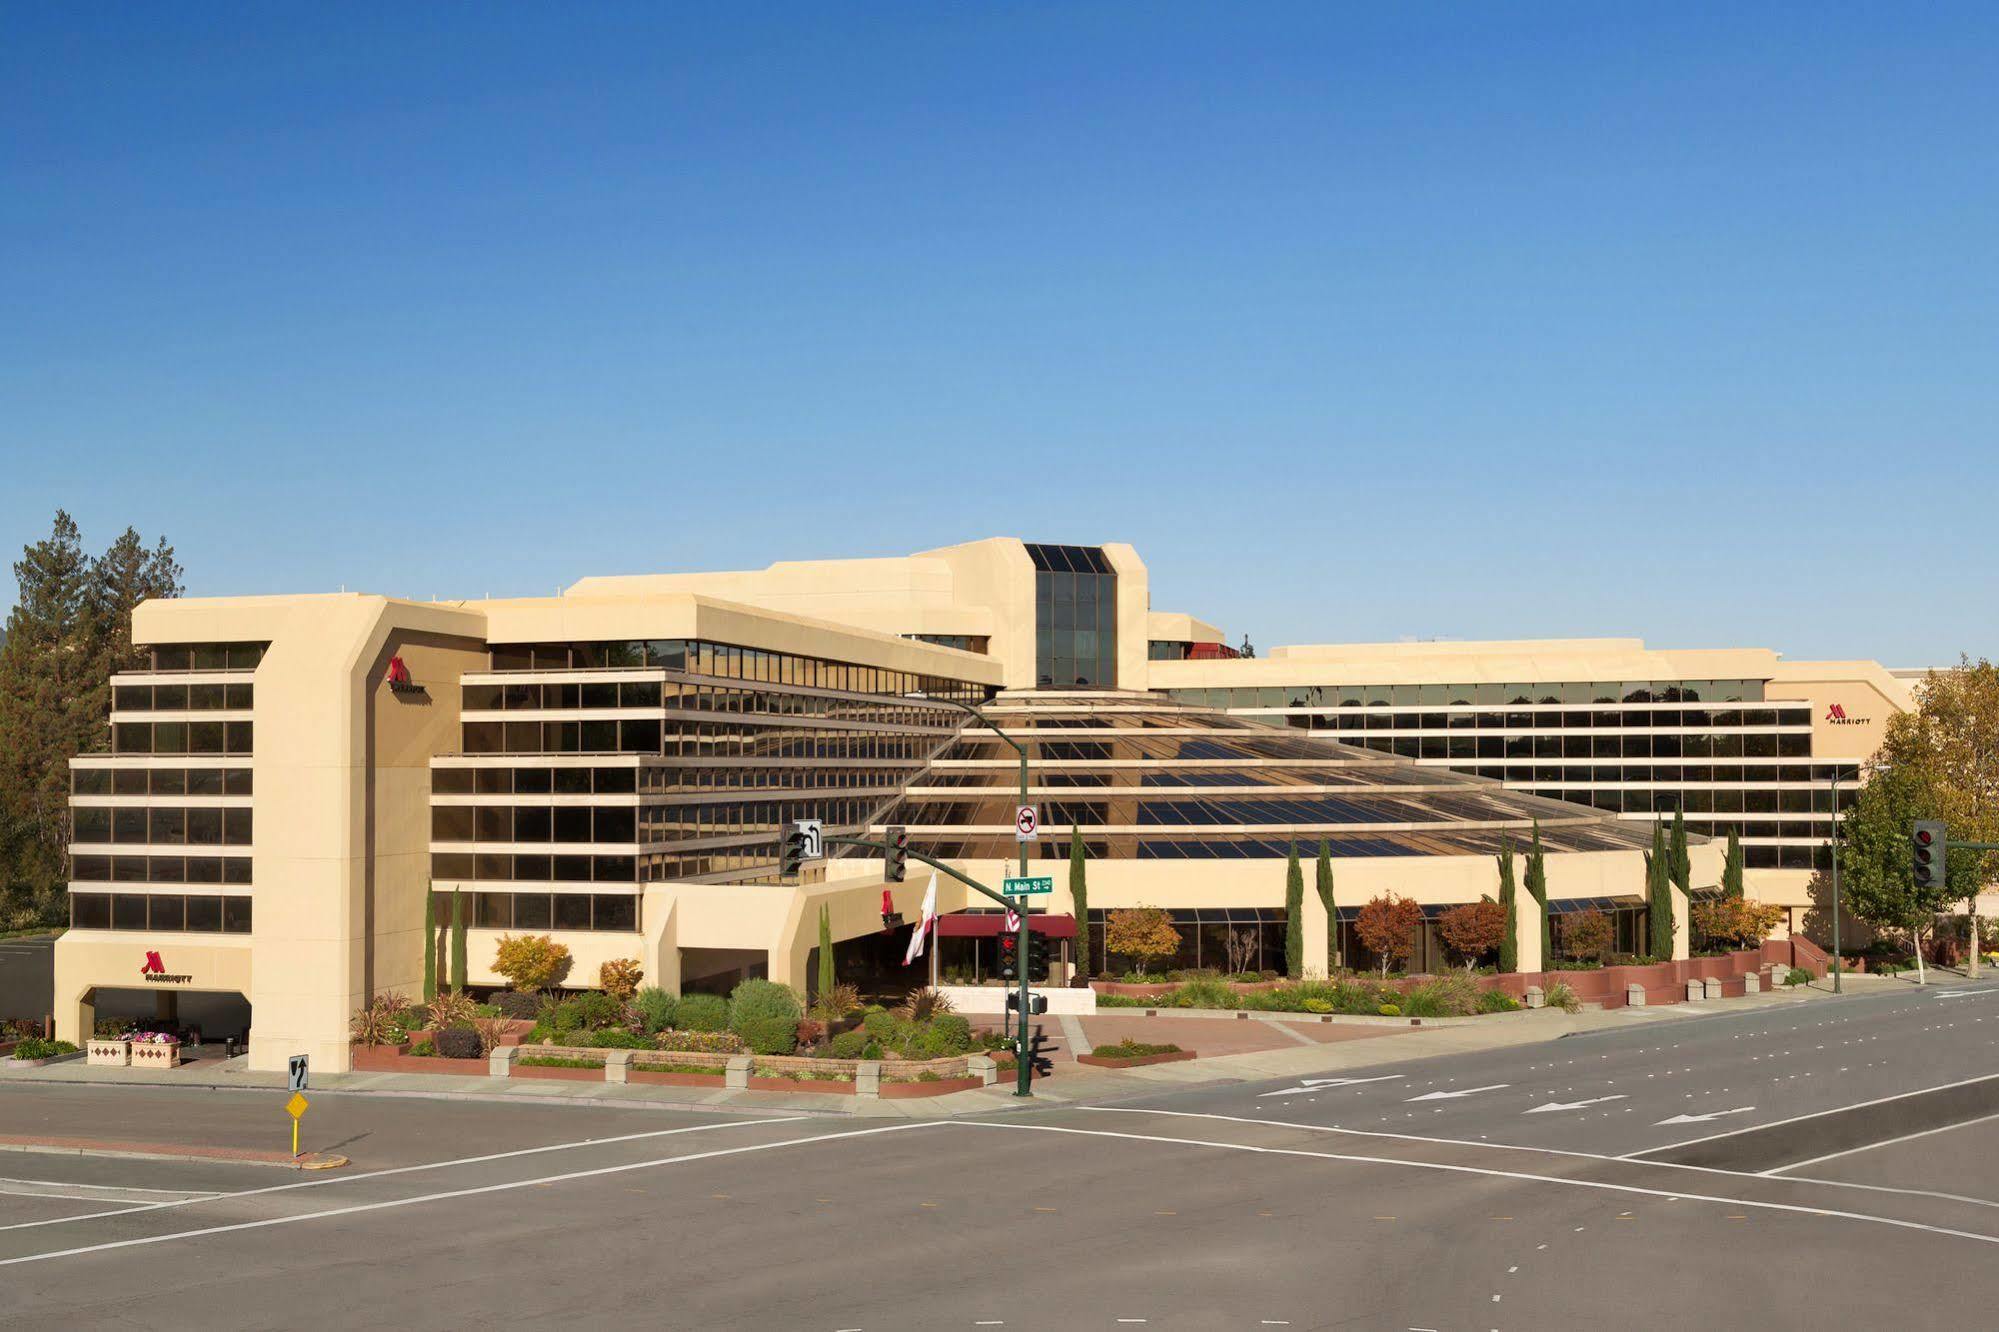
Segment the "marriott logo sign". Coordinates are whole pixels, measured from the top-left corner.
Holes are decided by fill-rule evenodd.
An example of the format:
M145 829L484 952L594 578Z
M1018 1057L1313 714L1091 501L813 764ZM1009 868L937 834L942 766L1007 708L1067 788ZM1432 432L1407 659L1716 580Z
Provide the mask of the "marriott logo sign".
M159 951L148 950L141 971L142 978L150 983L181 984L189 983L193 979L191 974L168 974Z
M1843 706L1839 702L1829 704L1826 715L1826 721L1831 724L1862 724L1867 718L1853 717L1849 716Z

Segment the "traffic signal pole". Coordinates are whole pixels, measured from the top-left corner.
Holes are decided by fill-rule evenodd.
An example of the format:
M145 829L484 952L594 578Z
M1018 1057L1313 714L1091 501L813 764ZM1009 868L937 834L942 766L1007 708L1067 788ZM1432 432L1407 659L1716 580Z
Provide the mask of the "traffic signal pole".
M1029 1017L1028 918L1024 903L1000 894L974 878L922 852L907 850L905 854L959 881L1010 910L1019 912L1020 925L1017 936L1017 954L1019 965L1018 999L1020 1022L1018 1030L1016 1097L1031 1097L1031 1068L1028 1055L1029 1037ZM826 836L821 839L824 844L863 847L887 855L887 842L853 837ZM1028 854L1023 843L1020 858L1024 877Z

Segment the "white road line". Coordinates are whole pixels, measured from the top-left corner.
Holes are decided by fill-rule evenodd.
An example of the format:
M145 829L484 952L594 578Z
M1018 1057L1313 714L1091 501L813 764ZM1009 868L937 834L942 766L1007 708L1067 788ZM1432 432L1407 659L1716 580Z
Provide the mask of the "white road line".
M1503 1089L1512 1084L1493 1084L1491 1085L1452 1091L1439 1091L1426 1093L1406 1099L1405 1103L1422 1102L1462 1098L1485 1091Z
M1790 1171L1862 1152L1890 1146L1973 1125L1999 1120L1999 1113L1970 1120L1895 1137L1840 1151L1760 1172L1764 1176L1775 1176Z
M208 1196L219 1196L222 1191L179 1189L163 1189L135 1186L74 1183L66 1181L0 1178L0 1185L14 1185L38 1187L64 1188L89 1191L103 1191L140 1194L151 1193L173 1195L176 1199L196 1194Z
M396 1175L442 1169L551 1152L722 1129L795 1122L808 1116L788 1116L779 1118L734 1120L561 1143L342 1176L337 1175L198 1198L139 1205L110 1211L0 1225L0 1232L82 1221L190 1205L220 1198L236 1198L353 1183Z
M1642 1159L1647 1155L1796 1123L1857 1109L1888 1103L1945 1090L1999 1080L1999 1074L1991 1074L1874 1099L1853 1104L1750 1126L1740 1129L1645 1149L1619 1158L1627 1160Z
M1050 1132L1151 1142L1168 1145L1209 1147L1221 1150L1307 1158L1507 1179L1523 1182L1672 1199L1702 1201L1825 1218L1851 1220L1999 1245L1999 1235L1989 1235L1901 1219L1833 1209L1679 1191L1673 1192L1639 1186L1452 1164L1258 1146L1219 1141L991 1121L959 1121L962 1127Z
M121 1240L1 1259L1 1267L265 1228L498 1193L635 1171L836 1140L935 1127L946 1121L922 1121L727 1148L540 1177L333 1208L320 1211Z

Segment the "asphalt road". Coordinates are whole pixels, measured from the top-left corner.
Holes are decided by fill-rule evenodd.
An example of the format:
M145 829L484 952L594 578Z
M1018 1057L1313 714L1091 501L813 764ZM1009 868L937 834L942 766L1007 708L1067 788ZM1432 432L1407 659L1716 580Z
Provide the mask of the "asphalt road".
M266 1169L0 1153L0 1276L9 1323L26 1326L431 1327L551 1322L866 1332L908 1328L1496 1328L1981 1326L1999 1306L1999 1168L1990 1113L1959 1104L1960 1123L1892 1133L1801 1167L1718 1168L1656 1160L1655 1149L1867 1101L1999 1071L1999 995L1898 995L1669 1023L1507 1052L1395 1065L1374 1082L1270 1096L1292 1084L1261 1084L936 1123L687 1113L321 1094L307 1120L315 1146L344 1140L352 1169L310 1177ZM38 1130L233 1142L281 1126L275 1096L155 1089L0 1085L0 1134ZM1740 1102L1753 1110L1689 1126L1656 1121ZM1632 1100L1538 1112L1605 1094Z

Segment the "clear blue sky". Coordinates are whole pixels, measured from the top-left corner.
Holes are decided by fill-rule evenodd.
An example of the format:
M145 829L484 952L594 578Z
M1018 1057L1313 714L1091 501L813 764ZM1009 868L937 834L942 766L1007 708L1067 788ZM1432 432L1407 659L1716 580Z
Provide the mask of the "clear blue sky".
M1135 543L1152 564L1154 600L1274 642L1592 634L1919 663L1995 650L1999 497L1999 6L1983 5L935 3L896 5L8 6L0 20L0 545L12 552L68 506L98 546L128 523L177 542L196 594L360 588L416 596L545 593L585 573L734 568L786 559L893 553L987 535ZM1934 630L1899 611L1918 578L1962 617Z

